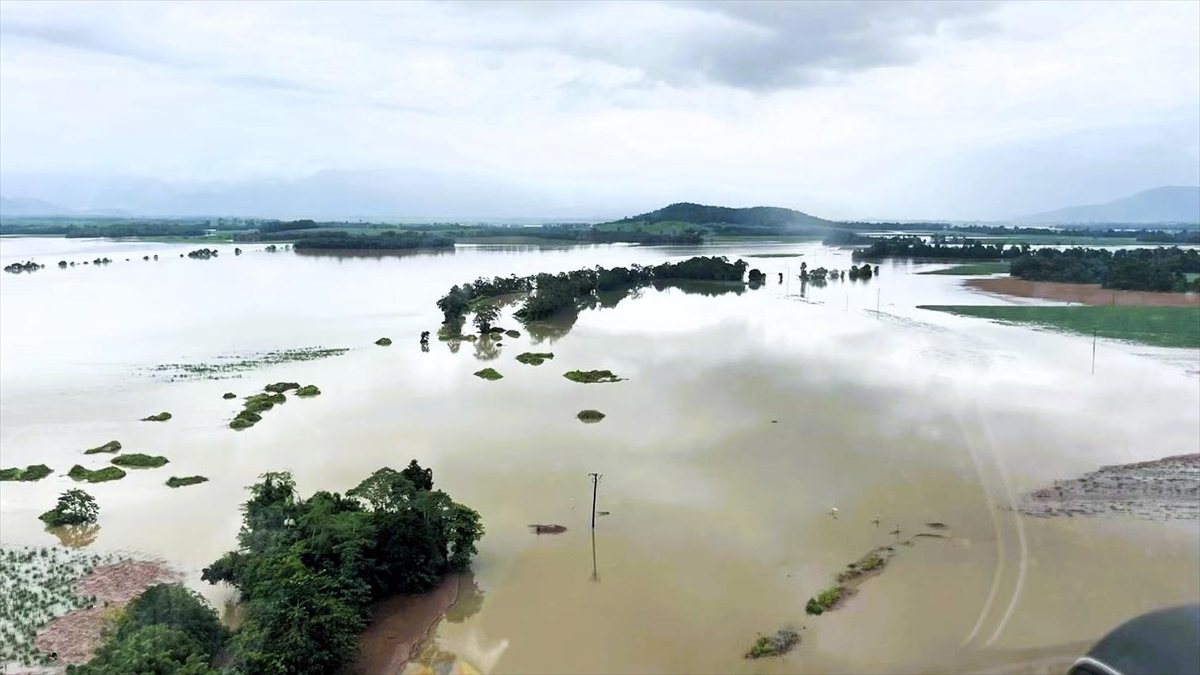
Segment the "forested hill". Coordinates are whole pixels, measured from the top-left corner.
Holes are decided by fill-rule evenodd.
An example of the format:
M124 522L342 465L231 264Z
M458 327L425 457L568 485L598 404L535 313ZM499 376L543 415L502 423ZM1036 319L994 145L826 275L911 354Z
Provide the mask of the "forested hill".
M762 206L746 208L736 208L704 205L684 202L672 204L666 207L650 212L624 219L619 223L630 223L637 222L651 224L665 222L677 222L701 225L726 224L756 227L784 228L827 227L834 224L830 221L788 208Z

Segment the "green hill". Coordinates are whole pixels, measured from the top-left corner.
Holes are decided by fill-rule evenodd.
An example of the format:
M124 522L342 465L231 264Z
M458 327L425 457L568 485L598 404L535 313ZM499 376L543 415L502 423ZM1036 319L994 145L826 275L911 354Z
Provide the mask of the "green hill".
M660 209L610 223L598 225L599 229L625 229L631 226L651 226L668 223L704 226L718 233L725 231L732 234L742 230L802 231L835 226L833 222L791 209L761 206L746 208L736 208L685 203L672 204Z

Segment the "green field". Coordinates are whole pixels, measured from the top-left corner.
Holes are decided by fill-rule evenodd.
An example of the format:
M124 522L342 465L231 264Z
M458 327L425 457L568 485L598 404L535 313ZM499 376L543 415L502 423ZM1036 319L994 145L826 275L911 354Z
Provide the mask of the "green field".
M1089 335L1095 330L1098 336L1164 347L1200 348L1200 307L1088 306L1027 306L922 305L918 308L994 320L1015 324L1025 324Z
M968 276L988 275L1009 272L1009 262L995 261L993 262L985 262L969 263L957 265L944 269L918 273L929 275L945 275Z

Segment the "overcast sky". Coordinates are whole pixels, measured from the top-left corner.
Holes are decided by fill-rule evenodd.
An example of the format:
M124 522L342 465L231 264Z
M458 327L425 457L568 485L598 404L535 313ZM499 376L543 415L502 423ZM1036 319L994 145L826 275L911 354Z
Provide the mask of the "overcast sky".
M120 206L81 203L79 185L120 178L126 190L229 189L319 180L328 189L362 180L413 194L413 215L494 211L493 215L626 215L681 200L730 205L782 205L827 217L996 218L1119 197L1163 184L1200 184L1200 2L745 3L317 3L5 3L0 3L0 193L85 206Z

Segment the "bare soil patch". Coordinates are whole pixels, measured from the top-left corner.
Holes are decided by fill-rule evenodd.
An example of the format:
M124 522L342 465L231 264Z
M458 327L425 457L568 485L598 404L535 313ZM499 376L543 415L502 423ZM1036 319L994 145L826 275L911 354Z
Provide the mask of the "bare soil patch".
M53 620L40 631L35 640L35 646L45 653L56 654L60 664L82 664L90 660L99 645L105 629L118 610L148 587L157 583L177 581L180 577L163 562L148 560L128 560L106 565L98 566L78 582L76 589L78 594L85 597L95 596L97 606L74 610Z
M347 670L347 674L402 673L409 662L419 654L421 646L457 599L459 592L459 575L448 575L438 587L426 594L396 597L378 604L372 611L375 619L361 637L359 658L356 664Z
M1200 520L1200 454L1188 454L1132 464L1107 466L1076 479L1057 481L1050 487L1040 489L1026 496L1020 511L1025 514L1044 517L1121 515L1153 520Z
M1128 291L1104 289L1097 285L1031 281L1008 277L972 279L965 282L966 286L986 292L1020 297L1035 298L1093 305L1143 306L1200 306L1200 294L1138 291Z

